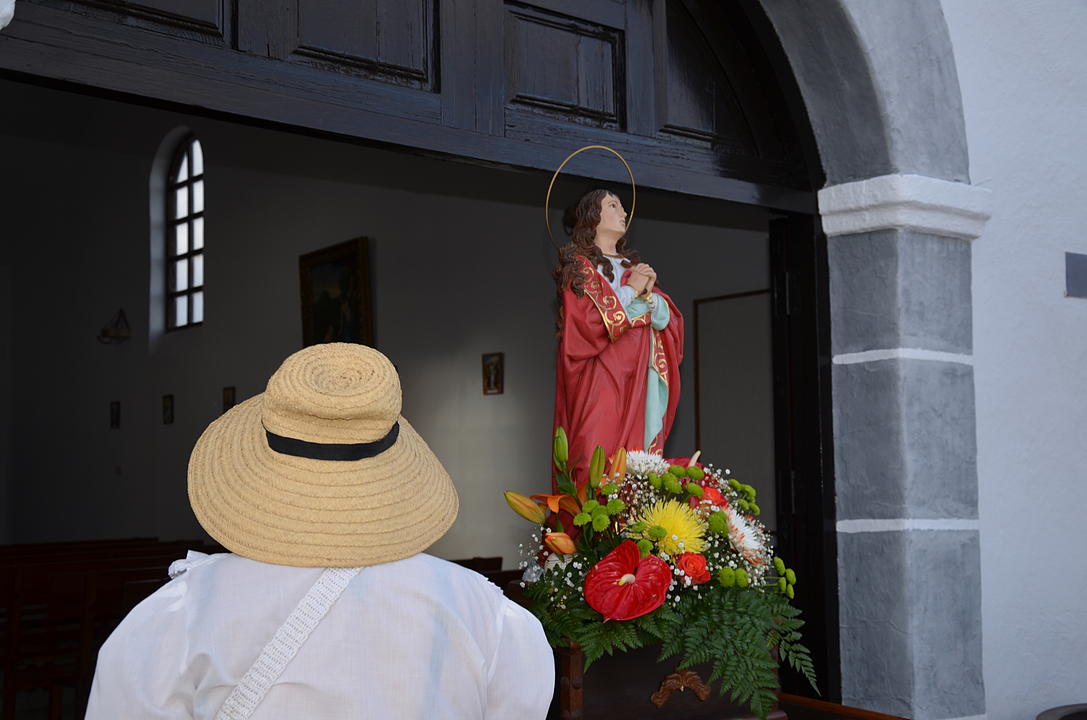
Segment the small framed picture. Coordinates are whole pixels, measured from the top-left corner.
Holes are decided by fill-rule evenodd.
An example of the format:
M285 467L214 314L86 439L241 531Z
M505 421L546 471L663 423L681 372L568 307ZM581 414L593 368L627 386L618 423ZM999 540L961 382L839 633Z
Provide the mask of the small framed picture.
M355 343L373 346L373 329L370 284L368 238L362 237L299 256L303 343L305 347L320 343L335 342Z
M235 387L232 386L223 388L222 398L223 402L223 408L222 412L225 413L234 407L236 403L235 398Z
M504 357L503 353L482 354L483 394L486 395L503 394Z
M174 420L174 396L171 394L163 396L162 401L163 424L173 424Z

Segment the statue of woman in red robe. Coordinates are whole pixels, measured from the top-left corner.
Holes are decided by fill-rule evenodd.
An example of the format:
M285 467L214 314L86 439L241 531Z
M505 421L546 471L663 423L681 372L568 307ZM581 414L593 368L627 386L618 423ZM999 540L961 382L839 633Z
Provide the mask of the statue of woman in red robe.
M578 204L573 238L560 251L560 261L553 273L561 300L557 337L560 341L557 378L555 427L563 427L568 437L570 463L578 458L582 478L597 444L611 457L619 447L660 453L672 426L680 394L679 364L683 353L683 318L671 299L657 287L657 275L651 266L640 262L639 253L625 248L626 213L618 197L603 189L586 194Z

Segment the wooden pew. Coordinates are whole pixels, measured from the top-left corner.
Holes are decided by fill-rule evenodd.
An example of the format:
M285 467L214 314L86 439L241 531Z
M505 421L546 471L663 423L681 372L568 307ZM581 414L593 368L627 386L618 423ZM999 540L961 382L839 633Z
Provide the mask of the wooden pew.
M117 540L80 541L0 545L0 559L10 555L27 556L47 555L70 550L80 550L84 552L97 552L114 547L129 547L141 545L153 545L159 542L157 538L130 538Z
M2 718L13 718L17 693L22 689L50 688L50 717L60 717L63 686L75 687L79 717L84 711L99 647L132 607L168 580L168 566L191 549L209 553L223 551L220 547L202 547L200 541L159 543L144 540L115 543L91 543L86 548L73 543L50 544L56 555L22 548L0 552L0 642L4 680Z

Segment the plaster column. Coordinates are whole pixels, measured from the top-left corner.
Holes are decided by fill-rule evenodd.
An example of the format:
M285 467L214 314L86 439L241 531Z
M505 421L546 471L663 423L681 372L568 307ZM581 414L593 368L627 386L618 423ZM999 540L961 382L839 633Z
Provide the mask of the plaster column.
M843 703L919 720L984 717L979 526L972 340L971 241L980 235L989 216L989 190L917 175L890 175L828 187L818 194L829 250Z

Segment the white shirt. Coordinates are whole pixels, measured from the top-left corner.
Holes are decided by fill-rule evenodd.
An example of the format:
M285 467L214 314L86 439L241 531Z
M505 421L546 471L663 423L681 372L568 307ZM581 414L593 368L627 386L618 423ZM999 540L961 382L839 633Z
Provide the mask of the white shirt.
M318 625L253 714L254 720L279 720L363 718L544 720L554 689L554 658L538 620L477 573L422 553L397 562L363 568ZM136 607L109 638L100 652L86 720L210 719L324 570L270 565L227 553L198 559L191 568Z

